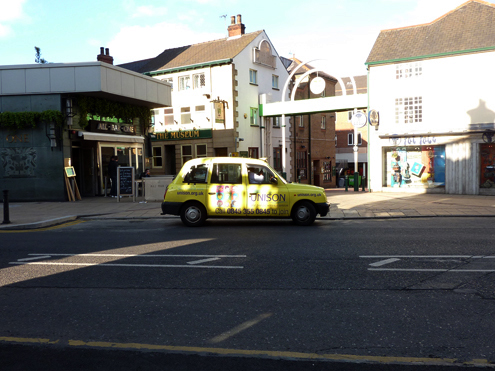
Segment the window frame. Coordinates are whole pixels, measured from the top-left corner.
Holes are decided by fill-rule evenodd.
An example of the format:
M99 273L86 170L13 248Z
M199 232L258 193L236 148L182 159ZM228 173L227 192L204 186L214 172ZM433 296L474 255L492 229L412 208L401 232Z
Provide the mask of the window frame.
M157 146L152 146L152 154L151 167L155 169L156 168L163 168L163 147L160 145L155 145ZM156 151L160 153L158 153L157 154L155 150L157 149L160 151ZM159 161L159 165L158 163Z
M181 75L183 76L179 76L178 79L179 91L184 91L192 89L191 82L191 75Z
M250 107L250 126L257 127L259 127L259 123L258 108L256 107Z
M272 89L279 90L279 76L277 75L273 75L272 73Z
M250 69L249 72L249 83L253 85L258 85L258 79L257 72L259 71L252 69Z
M193 145L191 144L183 144L185 145L181 145L181 160L183 166L187 161L188 161L194 158L193 147ZM185 148L189 146L191 153L190 155L186 154L185 156L184 152L184 148ZM188 160L184 160L187 157L191 157L186 159Z
M193 85L193 89L197 90L198 89L202 89L206 87L206 77L204 72L200 72L192 75ZM197 83L199 80L199 86ZM201 82L201 78L202 76L202 80ZM196 80L199 79L198 81Z

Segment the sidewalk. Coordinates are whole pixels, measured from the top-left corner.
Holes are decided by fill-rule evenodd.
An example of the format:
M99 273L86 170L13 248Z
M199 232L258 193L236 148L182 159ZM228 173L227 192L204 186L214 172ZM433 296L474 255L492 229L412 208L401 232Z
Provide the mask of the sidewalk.
M323 218L327 220L366 218L398 218L448 216L463 216L468 217L495 216L495 197L490 196L432 194L416 194L377 192L347 191L340 189L326 189L327 198L331 205L330 214ZM74 202L9 202L9 224L4 224L3 202L0 206L0 230L13 230L42 228L75 220L79 218L90 219L139 219L162 218L176 218L172 216L161 216L161 202L145 202L142 197L137 198L135 203L130 197L123 197L118 203L115 198L105 197L92 197Z

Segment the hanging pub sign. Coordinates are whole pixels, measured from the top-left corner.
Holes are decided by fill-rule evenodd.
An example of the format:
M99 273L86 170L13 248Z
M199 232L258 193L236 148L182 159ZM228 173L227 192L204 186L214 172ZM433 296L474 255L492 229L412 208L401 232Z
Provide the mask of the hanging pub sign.
M225 114L224 103L222 102L216 102L214 103L215 111L215 123L225 123Z

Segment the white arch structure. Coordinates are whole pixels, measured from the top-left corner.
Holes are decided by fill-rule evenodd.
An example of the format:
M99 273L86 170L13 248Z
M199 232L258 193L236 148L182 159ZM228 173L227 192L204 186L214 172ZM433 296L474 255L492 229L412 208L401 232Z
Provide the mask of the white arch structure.
M337 77L337 81L341 84L342 90L342 96L338 96L303 100L295 100L295 93L300 83L309 75L316 72L325 72L320 69L314 68L304 73L294 87L290 101L286 101L286 97L288 86L296 72L302 67L310 63L322 59L315 59L301 64L292 71L284 85L281 102L268 103L262 104L262 108L261 112L263 117L278 116L282 116L282 171L286 173L286 157L285 150L286 146L285 139L285 116L289 115L304 114L322 112L331 112L349 110L357 108L366 108L368 103L367 94L357 94L356 84L354 78L350 76L353 86L353 95L348 95L342 79Z

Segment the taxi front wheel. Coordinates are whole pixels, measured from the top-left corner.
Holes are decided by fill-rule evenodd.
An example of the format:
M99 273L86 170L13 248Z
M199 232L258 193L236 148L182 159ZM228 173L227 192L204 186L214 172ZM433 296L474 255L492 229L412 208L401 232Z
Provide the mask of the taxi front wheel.
M306 226L310 225L315 221L316 217L316 210L313 204L308 201L304 201L299 203L293 208L292 213L292 218L295 223L302 226Z
M180 215L182 222L187 226L194 227L198 227L204 224L206 217L206 211L205 207L201 204L196 202L191 202L184 205L181 210Z

